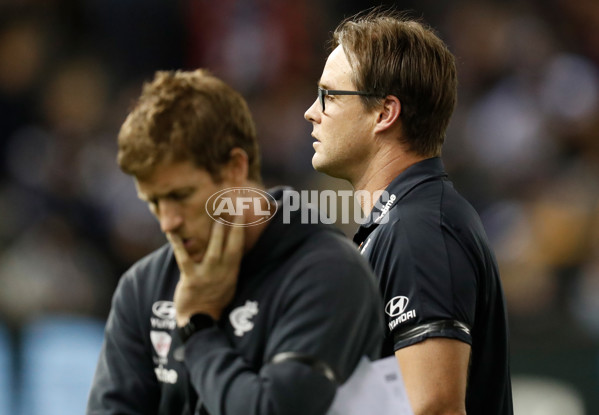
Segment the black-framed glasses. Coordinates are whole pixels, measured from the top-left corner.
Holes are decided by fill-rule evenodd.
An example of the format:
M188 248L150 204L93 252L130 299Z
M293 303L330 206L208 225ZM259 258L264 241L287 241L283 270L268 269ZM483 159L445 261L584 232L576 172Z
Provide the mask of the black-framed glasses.
M321 108L324 113L325 109L325 96L330 95L352 95L369 96L373 96L373 94L368 92L362 91L335 90L329 90L318 87L318 98L321 105Z

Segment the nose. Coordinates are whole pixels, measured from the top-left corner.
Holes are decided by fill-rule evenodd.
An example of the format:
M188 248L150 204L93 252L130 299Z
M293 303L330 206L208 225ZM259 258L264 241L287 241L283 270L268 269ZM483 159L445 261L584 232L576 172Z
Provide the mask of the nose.
M317 116L318 118L320 113L317 107L318 103L318 97L313 103L306 111L304 114L304 118L309 122L313 122L311 123L317 122Z
M163 233L173 232L180 228L183 223L183 217L178 207L174 203L166 201L160 201L159 204L157 214L161 229Z

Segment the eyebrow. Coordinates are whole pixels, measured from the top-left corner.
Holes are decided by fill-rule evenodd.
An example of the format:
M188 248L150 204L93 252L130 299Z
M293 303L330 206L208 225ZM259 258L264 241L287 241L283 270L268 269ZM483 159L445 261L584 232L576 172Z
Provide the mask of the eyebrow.
M323 89L327 90L331 89L333 89L328 86L328 85L324 83L319 79L318 83L317 81L317 86Z

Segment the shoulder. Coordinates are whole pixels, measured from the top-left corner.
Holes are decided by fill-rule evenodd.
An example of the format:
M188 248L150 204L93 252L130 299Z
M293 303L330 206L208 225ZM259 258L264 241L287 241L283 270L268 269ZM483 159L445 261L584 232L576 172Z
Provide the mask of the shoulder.
M149 291L164 285L165 280L171 272L176 263L172 249L169 244L166 244L139 260L128 269L123 275L116 292L124 290L139 292Z
M361 256L356 245L340 232L325 229L316 232L299 246L295 254L290 260L294 262L292 266L294 270L293 274L298 276L296 283L301 285L314 284L316 289L326 290L330 288L337 290L342 288L348 292L353 291L364 293L365 291L376 291L375 277L367 260Z
M460 216L456 203L466 202L454 191L451 182L439 179L419 184L395 203L390 209L388 214L367 239L364 244L366 249L365 254L369 257L378 273L383 265L386 270L392 263L394 267L401 265L412 269L415 263L426 264L441 264L443 260L447 258L446 245L446 239L448 228L447 223L464 223L462 219L457 220L453 218ZM450 209L445 205L449 202ZM406 270L402 268L404 275Z
M368 263L360 254L356 246L350 239L340 232L333 229L326 228L314 233L312 237L306 239L300 248L304 254L303 261L307 263L321 262L324 261L330 264L344 265L361 268L364 267L368 268Z
M358 330L369 330L376 331L382 323L382 303L375 276L367 260L360 255L356 245L340 232L318 230L300 244L291 256L287 257L278 274L282 279L278 289L277 300L284 310L294 310L301 321L320 320L319 324L336 321L344 326L348 321L359 322L363 326Z
M425 234L433 230L446 227L465 228L476 228L482 229L479 215L473 207L454 187L452 181L441 179L420 183L393 206L389 213L388 224L380 230L381 235L386 234L390 235L395 233L399 230L412 233Z
M169 265L174 258L172 249L168 243L142 258L132 265L125 273L124 277L134 280L142 278L155 278L161 274Z
M153 304L157 301L164 300L167 292L169 292L169 286L173 284L172 278L174 268L176 264L172 250L167 244L144 257L138 261L123 274L114 293L112 301L112 310L114 317L120 321L135 319L139 321L150 321L146 317L151 312Z

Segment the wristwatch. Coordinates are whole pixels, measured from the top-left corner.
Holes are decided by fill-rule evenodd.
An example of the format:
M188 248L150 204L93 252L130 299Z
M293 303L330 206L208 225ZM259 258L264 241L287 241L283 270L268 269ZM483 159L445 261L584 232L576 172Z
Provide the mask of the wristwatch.
M188 323L181 327L177 328L180 338L183 344L195 333L201 330L215 326L216 322L210 315L203 313L196 313L191 316Z

